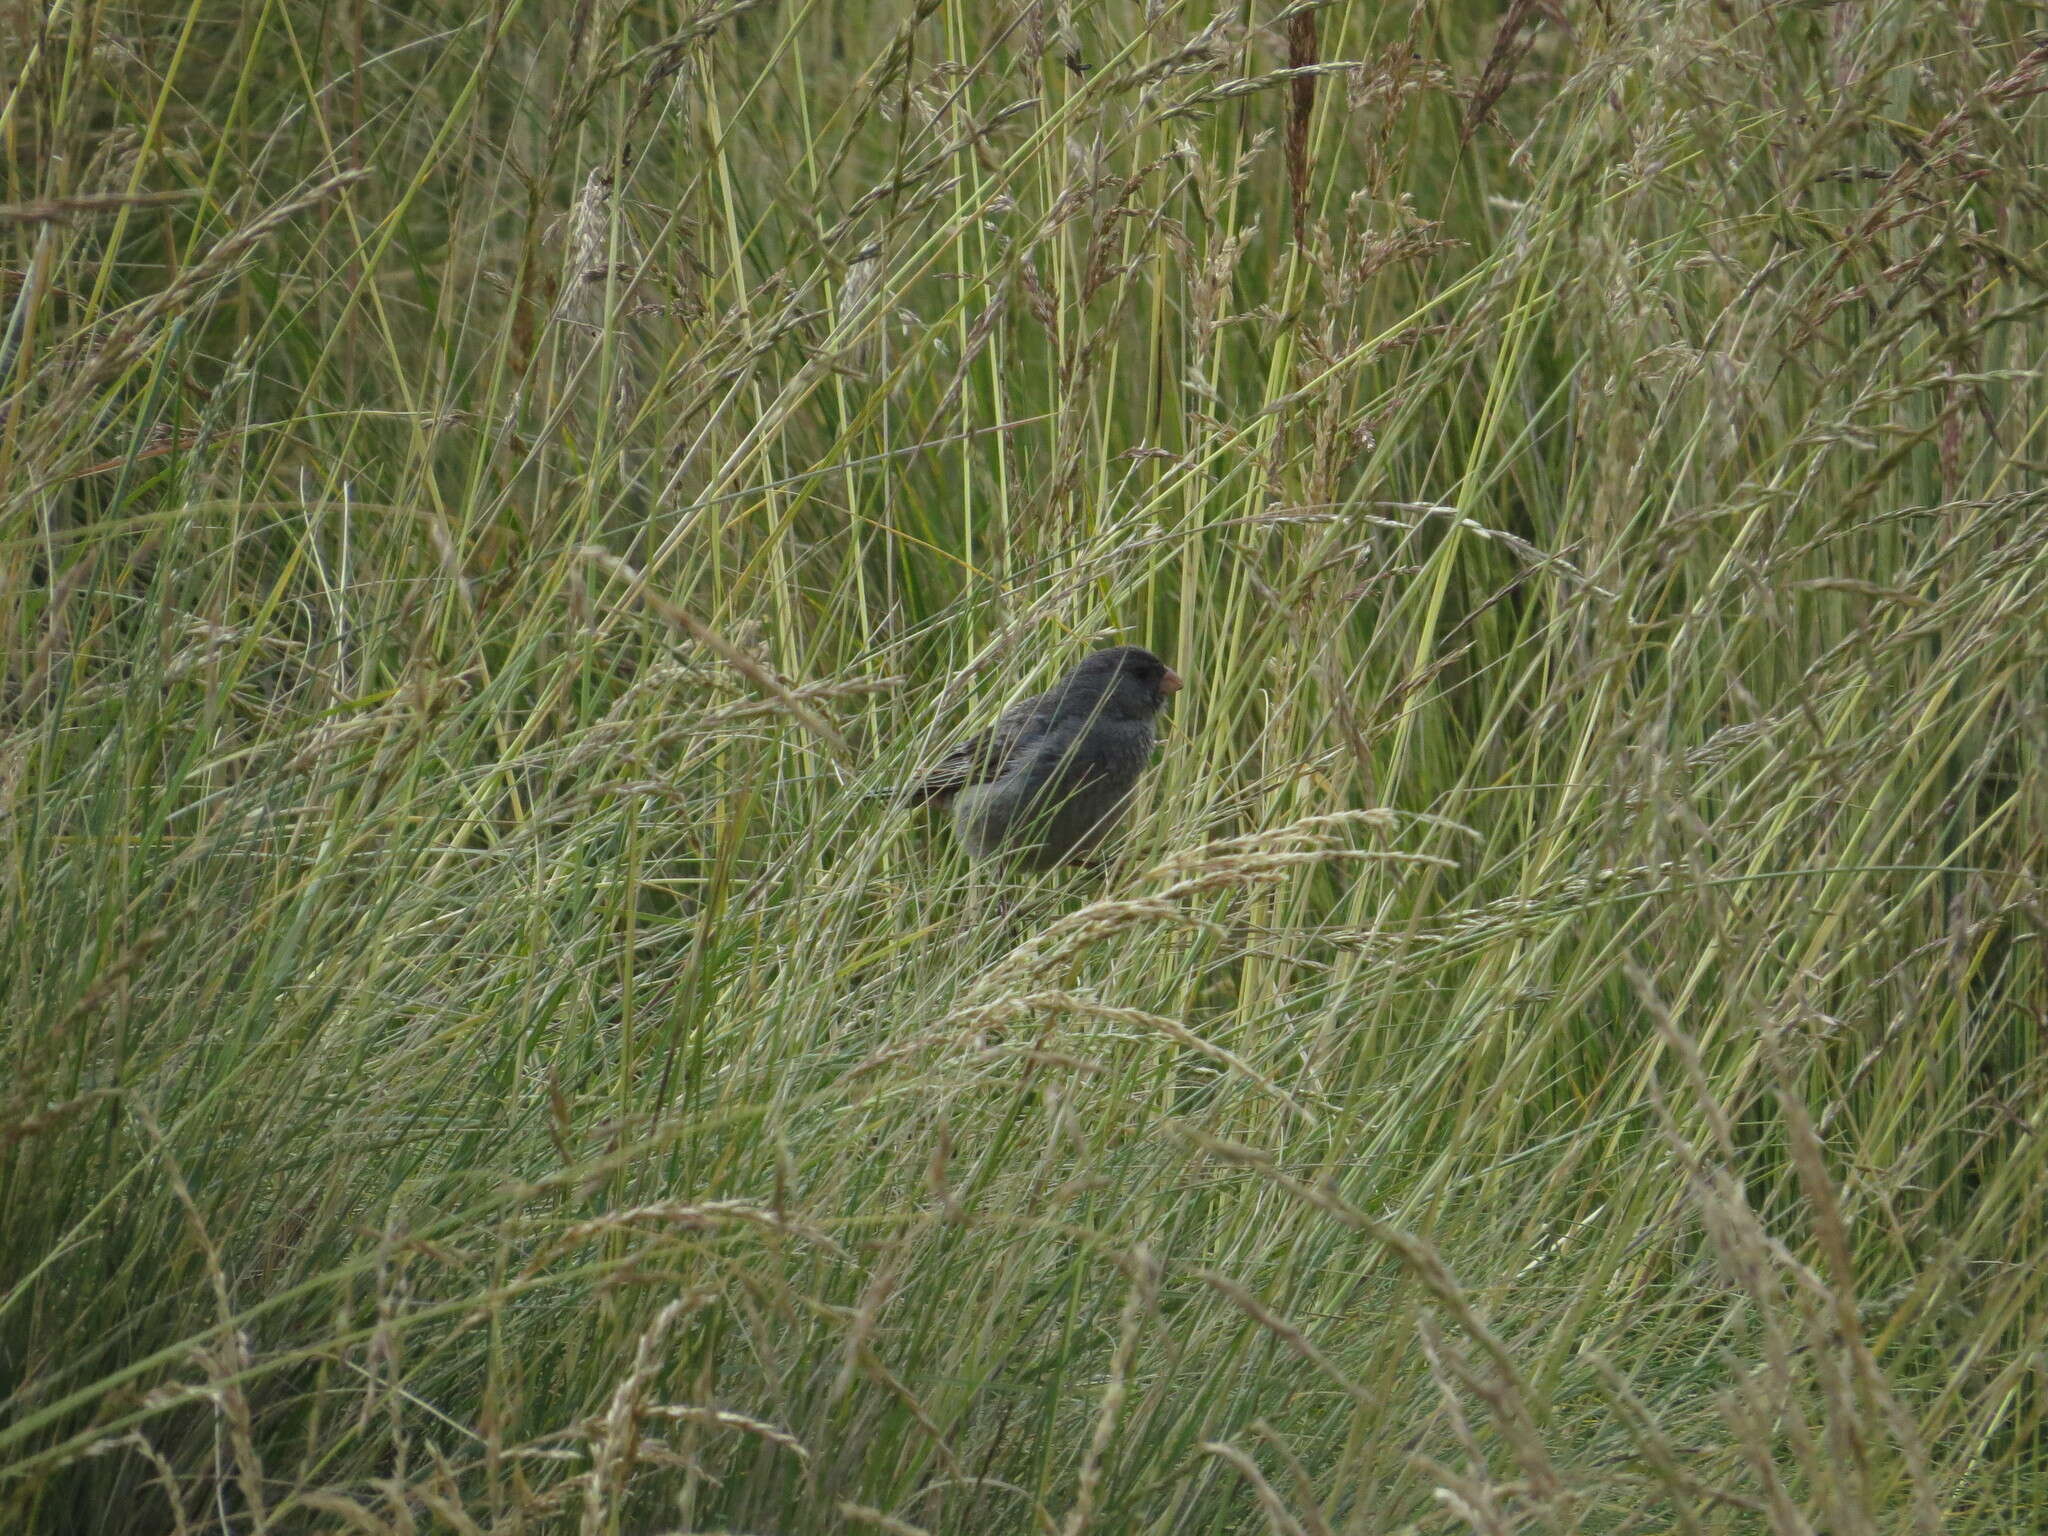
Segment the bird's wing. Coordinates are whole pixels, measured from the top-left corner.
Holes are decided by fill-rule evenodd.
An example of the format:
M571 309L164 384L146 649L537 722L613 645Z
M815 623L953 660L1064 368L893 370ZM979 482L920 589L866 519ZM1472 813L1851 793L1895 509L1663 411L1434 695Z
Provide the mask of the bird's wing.
M966 787L1000 778L1023 745L1041 733L1052 717L1053 692L1028 697L1011 706L990 729L960 741L902 793L913 805L946 798Z

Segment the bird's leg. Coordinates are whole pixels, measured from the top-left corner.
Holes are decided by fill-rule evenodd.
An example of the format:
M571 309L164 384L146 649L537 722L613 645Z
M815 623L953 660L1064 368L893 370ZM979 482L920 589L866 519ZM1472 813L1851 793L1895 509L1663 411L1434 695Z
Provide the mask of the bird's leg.
M1009 890L1007 883L999 879L987 879L978 871L970 876L970 886L967 901L967 917L971 926L979 929L990 923L998 925L1007 924L1014 916L1018 904L1014 893Z

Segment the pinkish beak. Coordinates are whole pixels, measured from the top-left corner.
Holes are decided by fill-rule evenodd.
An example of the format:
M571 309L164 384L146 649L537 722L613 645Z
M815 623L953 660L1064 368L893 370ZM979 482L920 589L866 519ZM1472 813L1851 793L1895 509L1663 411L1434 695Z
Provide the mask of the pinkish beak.
M1168 695L1180 691L1184 685L1181 676L1168 667L1165 672L1160 685L1162 691Z

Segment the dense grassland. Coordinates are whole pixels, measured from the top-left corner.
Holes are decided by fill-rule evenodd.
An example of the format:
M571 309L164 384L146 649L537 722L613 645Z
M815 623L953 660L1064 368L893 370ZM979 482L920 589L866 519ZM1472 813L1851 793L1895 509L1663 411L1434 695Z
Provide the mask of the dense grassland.
M1000 0L48 3L0 7L0 1526L11 1532L1452 1533L2038 1533L2048 1504L2048 974L2048 382L2048 52L2007 0L1403 0ZM941 826L871 795L1109 638L1150 644L1190 679L1114 862L1031 882L966 868Z

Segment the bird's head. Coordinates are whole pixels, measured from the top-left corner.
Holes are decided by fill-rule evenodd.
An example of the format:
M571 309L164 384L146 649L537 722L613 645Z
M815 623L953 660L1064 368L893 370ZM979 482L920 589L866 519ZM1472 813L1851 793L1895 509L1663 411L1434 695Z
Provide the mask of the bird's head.
M1118 646L1095 652L1083 659L1070 674L1063 687L1070 703L1099 709L1110 718L1149 719L1163 707L1169 696L1183 686L1181 677L1150 651L1134 646Z

